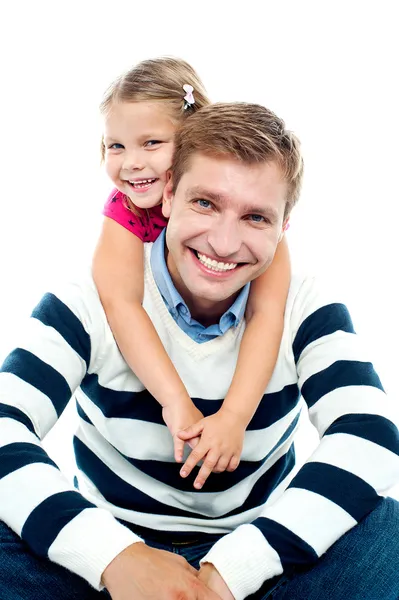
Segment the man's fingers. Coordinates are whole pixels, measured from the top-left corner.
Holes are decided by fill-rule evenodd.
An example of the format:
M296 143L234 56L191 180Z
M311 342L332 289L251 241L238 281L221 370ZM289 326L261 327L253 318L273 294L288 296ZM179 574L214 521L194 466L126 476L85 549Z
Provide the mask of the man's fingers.
M199 590L198 591L197 599L200 600L221 600L221 597L215 592L206 586L205 587Z
M201 489L209 476L213 470L218 461L219 455L217 454L212 454L211 450L207 455L194 482L194 487L197 489Z
M200 442L196 447L190 454L186 460L180 471L180 475L183 477L187 477L191 472L198 462L203 459L203 457L208 453L209 448L204 444Z

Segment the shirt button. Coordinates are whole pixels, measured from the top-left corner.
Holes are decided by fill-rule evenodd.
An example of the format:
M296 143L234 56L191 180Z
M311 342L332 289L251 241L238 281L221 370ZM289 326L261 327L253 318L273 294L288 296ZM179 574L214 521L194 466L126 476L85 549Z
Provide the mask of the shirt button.
M187 313L187 308L185 306L181 306L180 309L181 313L184 315L188 314Z

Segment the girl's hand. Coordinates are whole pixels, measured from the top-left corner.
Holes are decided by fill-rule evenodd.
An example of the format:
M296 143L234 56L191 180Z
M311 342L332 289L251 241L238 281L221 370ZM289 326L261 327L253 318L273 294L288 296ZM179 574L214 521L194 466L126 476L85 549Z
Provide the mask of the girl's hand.
M182 462L184 449L185 441L177 435L182 430L188 428L203 419L203 415L195 406L189 397L181 401L177 399L171 404L163 407L162 412L163 418L173 438L174 444L174 454L176 462ZM199 437L193 435L192 438L187 442L191 448L195 448L199 441Z
M232 472L238 467L241 455L246 426L242 418L228 408L222 407L217 413L205 418L177 434L180 439L188 442L201 436L199 442L192 451L182 467L180 473L182 477L187 477L198 462L203 459L203 463L194 483L195 489L201 489L211 472L219 473L226 470Z

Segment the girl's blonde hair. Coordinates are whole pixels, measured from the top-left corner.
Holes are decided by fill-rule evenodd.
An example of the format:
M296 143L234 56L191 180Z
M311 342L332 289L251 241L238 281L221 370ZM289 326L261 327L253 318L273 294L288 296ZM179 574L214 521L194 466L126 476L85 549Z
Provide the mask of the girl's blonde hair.
M204 85L194 69L186 62L177 58L162 57L143 61L115 80L107 90L100 105L101 114L106 114L114 102L143 102L154 101L162 103L173 121L178 125L186 118L201 108L210 104ZM182 87L187 84L192 86L195 103L188 106L184 99L186 93ZM101 148L101 156L104 161L105 147L102 139Z

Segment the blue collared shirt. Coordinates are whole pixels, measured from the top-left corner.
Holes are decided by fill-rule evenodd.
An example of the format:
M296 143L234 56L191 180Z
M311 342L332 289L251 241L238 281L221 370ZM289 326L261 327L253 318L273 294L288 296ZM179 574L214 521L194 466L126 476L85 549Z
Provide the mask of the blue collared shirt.
M189 308L175 287L167 268L165 257L165 229L162 232L154 243L151 254L151 267L155 281L169 312L181 329L195 341L201 343L208 341L222 335L232 327L238 325L244 315L250 287L249 283L245 285L230 308L222 315L218 323L205 327L196 320L192 318Z

